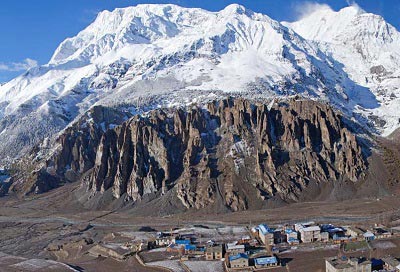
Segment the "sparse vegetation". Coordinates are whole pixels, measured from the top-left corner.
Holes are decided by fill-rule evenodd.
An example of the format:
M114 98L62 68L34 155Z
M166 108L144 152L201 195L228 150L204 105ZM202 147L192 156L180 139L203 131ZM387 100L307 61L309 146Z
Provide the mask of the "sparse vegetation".
M365 241L358 241L356 242L352 242L345 244L345 251L355 251L363 249L368 249L368 243Z

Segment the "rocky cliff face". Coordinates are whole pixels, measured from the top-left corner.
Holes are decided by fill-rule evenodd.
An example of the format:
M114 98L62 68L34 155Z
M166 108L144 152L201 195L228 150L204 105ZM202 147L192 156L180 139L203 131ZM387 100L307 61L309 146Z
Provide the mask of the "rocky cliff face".
M94 167L94 164L96 156L97 148L100 143L103 133L107 130L113 128L128 118L129 114L103 107L94 107L85 118L80 119L75 125L66 129L62 135L57 140L60 146L60 151L53 158L52 162L48 166L53 167L57 174L62 175L69 181L75 181L79 178L79 174L87 171Z
M121 199L135 203L139 202L148 195L162 198L171 195L185 207L198 209L220 204L234 211L251 208L255 200L262 203L271 198L278 198L288 202L297 201L310 184L323 184L344 181L357 182L363 175L366 165L361 146L356 137L346 126L341 117L327 105L311 101L300 101L272 102L267 104L232 98L185 109L153 110L145 116L136 116L118 126L103 130L99 128L99 122L93 122L93 126L77 125L69 129L58 139L62 147L47 163L47 175L71 181L80 179L87 198L100 197L107 192L112 194L113 199ZM105 122L104 113L95 113L102 117L100 121Z
M12 184L9 190L22 194L37 193L42 193L57 187L66 182L74 182L79 180L81 174L91 169L94 165L98 145L104 132L108 129L112 128L126 120L130 117L129 113L119 111L112 109L99 106L95 106L90 110L71 126L66 129L57 139L55 143L51 143L46 140L33 148L29 154L18 161L12 167L15 173L12 178Z

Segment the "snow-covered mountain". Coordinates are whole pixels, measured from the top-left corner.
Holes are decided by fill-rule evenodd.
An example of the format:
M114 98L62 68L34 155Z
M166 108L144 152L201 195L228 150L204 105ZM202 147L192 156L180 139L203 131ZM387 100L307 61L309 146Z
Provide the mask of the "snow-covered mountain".
M57 49L49 63L29 70L24 74L0 87L0 158L13 157L23 154L29 147L48 137L52 137L61 131L94 105L115 106L132 114L155 107L179 105L231 94L253 97L284 97L296 94L309 98L328 101L347 114L362 123L372 122L376 125L370 130L387 135L398 127L400 112L394 110L399 102L400 53L399 32L377 15L369 14L356 7L348 7L337 12L323 8L295 23L280 23L263 14L255 13L239 5L231 5L218 12L185 8L174 5L138 5L138 6L101 12L93 23L74 37L66 39Z
M304 18L296 22L283 24L293 29L297 33L308 40L313 41L324 54L329 55L342 65L344 70L351 80L370 91L368 97L372 93L379 105L373 103L364 96L365 91L356 94L357 98L352 97L353 101L361 107L357 110L376 121L379 131L386 135L390 133L399 126L399 110L400 102L399 98L400 94L400 33L380 16L375 14L367 13L358 6L354 5L336 12L326 6L316 10Z

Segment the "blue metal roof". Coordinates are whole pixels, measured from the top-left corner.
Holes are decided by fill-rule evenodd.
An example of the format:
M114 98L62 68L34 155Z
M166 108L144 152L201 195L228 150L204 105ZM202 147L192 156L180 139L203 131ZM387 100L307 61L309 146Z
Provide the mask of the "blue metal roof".
M322 226L321 224L321 229L325 231L328 230L333 229L336 227L334 225L330 224L323 224Z
M270 228L265 224L260 224L258 227L259 231L264 235L270 232Z
M255 260L255 264L258 265L275 264L279 263L278 262L276 257L272 256L273 257L268 257L256 258Z
M177 239L176 241L175 239L175 244L180 245L188 245L190 244L190 240Z
M366 232L362 235L366 238L371 238L376 236L372 233L368 231Z
M185 250L196 250L196 246L194 245L192 245L188 244L190 245L185 245Z
M342 228L336 227L334 228L328 229L327 232L331 233L344 232L344 229Z
M247 259L249 258L247 254L243 253L240 253L236 255L229 256L229 261L237 260L238 259L242 258Z

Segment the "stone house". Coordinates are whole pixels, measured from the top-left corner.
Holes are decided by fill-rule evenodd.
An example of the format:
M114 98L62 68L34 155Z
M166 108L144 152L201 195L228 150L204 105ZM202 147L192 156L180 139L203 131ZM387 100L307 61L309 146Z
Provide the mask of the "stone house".
M242 253L238 254L229 256L229 262L230 268L244 268L249 266L249 258L247 254Z
M215 246L210 246L206 248L205 256L206 260L219 260L223 258L223 249L222 245L213 245Z
M278 261L276 257L274 256L270 256L272 257L265 257L255 258L254 261L255 266L257 269L267 267L274 267L278 266Z
M315 242L320 240L320 236L321 230L319 226L309 226L311 227L299 228L300 238L303 243L308 243Z
M371 272L372 270L372 265L370 261L364 259L354 258L338 257L334 257L332 258L327 258L326 261L326 272Z
M226 246L226 252L230 254L231 255L235 255L246 252L245 251L245 245L241 244L233 243L227 243Z

